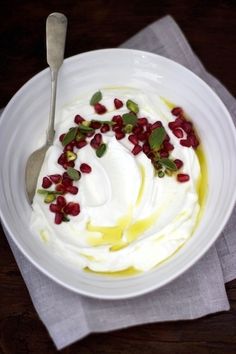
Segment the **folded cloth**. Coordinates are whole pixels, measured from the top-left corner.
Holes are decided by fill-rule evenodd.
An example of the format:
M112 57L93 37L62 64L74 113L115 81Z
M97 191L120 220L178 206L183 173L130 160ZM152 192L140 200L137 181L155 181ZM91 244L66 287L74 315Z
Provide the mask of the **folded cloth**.
M7 234L6 235L31 297L36 310L58 349L62 348L93 332L102 332L147 323L198 318L207 314L230 309L225 289L224 283L236 278L236 241L234 230L236 223L236 208L218 241L197 264L174 281L160 289L139 297L127 300L96 300L76 294L62 287L37 270L20 252ZM160 54L183 64L205 80L221 98L227 107L234 119L236 119L236 101L226 89L213 77L208 73L191 49L180 29L170 16L166 16L143 30L122 45L122 47L140 49Z

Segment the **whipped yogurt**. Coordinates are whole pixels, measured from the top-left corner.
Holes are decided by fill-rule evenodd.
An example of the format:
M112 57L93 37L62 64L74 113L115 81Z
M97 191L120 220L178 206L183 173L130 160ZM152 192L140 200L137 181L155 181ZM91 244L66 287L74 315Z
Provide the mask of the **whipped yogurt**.
M73 126L74 115L79 114L89 120L97 119L106 121L111 120L114 115L127 113L126 105L116 111L113 101L116 96L125 103L129 98L139 105L139 117L147 117L151 123L160 120L171 139L174 149L171 153L171 158L181 159L184 164L184 173L188 174L190 178L187 183L180 183L172 175L159 178L155 175L153 166L147 156L143 152L135 156L131 153L133 145L126 136L123 140L116 140L112 131L103 135L103 142L107 144L107 150L102 158L97 157L92 147L88 144L77 152L78 156L75 162L75 168L79 169L80 163L88 163L92 169L91 174L83 174L81 179L73 184L79 187L79 192L76 196L69 193L66 197L68 201L78 202L82 210L78 216L70 218L70 222L64 222L59 225L54 224L54 217L40 195L36 193L33 203L33 209L31 221L31 229L45 240L45 244L55 255L79 268L86 268L98 272L113 272L125 270L131 267L141 271L147 271L168 258L190 238L197 222L200 209L198 191L199 182L201 178L201 170L196 151L192 148L187 148L180 145L179 140L168 127L168 123L174 119L166 102L152 91L146 94L138 90L130 88L102 90L103 97L101 103L106 106L108 112L98 117L89 101L92 93L89 93L72 104L65 106L57 117L55 143L48 149L38 180L38 188L41 188L42 177L52 174L62 174L65 170L56 162L62 150L59 136Z

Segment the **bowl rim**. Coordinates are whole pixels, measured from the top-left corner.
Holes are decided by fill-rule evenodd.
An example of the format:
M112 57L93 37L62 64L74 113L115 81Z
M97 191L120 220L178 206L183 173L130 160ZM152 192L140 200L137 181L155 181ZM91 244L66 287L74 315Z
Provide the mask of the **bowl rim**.
M196 254L190 261L180 267L175 273L170 275L164 280L156 286L156 284L149 286L142 290L137 291L130 289L130 294L114 295L97 295L91 291L80 290L72 285L67 284L52 274L42 265L28 254L23 245L18 241L7 222L5 221L4 214L1 207L2 203L2 198L0 198L0 217L4 232L8 234L15 244L26 258L33 265L41 272L49 278L65 288L79 294L92 298L110 300L119 300L137 297L151 292L157 290L173 281L192 267L198 260L202 258L205 254L215 242L220 235L230 217L236 202L236 188L232 194L231 201L227 208L227 210L221 222L219 229L211 239L206 242L200 253ZM136 55L144 55L153 58L159 57L159 60L163 60L175 65L186 71L204 86L214 97L216 101L222 108L227 118L228 123L232 130L235 142L236 144L236 129L231 115L223 102L220 98L209 85L192 71L176 61L154 53L136 49L118 48L108 48L104 49L93 50L77 54L69 57L64 60L64 62L68 63L79 58L98 54L100 53L113 52L119 55L119 53L128 53ZM45 72L49 71L49 66L35 75L30 79L14 94L1 114L0 123L0 129L3 128L3 121L7 115L10 108L15 102L15 101L34 80L36 80L45 74Z

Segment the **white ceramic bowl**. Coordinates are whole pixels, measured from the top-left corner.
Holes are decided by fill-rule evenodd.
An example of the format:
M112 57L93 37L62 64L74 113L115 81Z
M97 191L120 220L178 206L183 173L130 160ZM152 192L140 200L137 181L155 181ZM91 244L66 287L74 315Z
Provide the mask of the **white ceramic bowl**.
M24 180L25 167L27 159L31 152L39 147L39 140L45 134L49 111L50 89L50 76L48 68L35 76L21 88L8 104L1 118L0 127L0 149L1 153L0 190L1 219L7 231L24 255L39 269L48 276L65 287L79 293L99 298L114 299L126 298L146 293L160 287L174 279L194 264L210 247L214 243L230 216L236 197L236 137L234 125L227 110L219 98L204 82L191 72L180 65L163 57L142 51L119 49L108 49L90 52L71 57L65 61L60 73L57 109L72 101L83 92L108 86L128 86L137 87L143 90L152 88L158 94L183 107L192 118L200 135L207 159L209 178L209 187L205 213L196 231L190 240L167 262L147 273L129 278L108 278L79 271L64 264L49 254L43 243L30 232L29 225L31 210L26 198Z

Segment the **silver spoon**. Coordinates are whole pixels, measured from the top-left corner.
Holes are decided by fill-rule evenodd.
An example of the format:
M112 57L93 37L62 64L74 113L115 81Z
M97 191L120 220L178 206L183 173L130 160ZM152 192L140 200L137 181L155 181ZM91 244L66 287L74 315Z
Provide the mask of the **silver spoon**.
M47 53L47 62L50 68L51 74L51 96L49 120L45 145L32 153L29 157L26 165L25 176L26 190L30 203L32 203L35 194L38 178L47 150L53 143L55 132L54 127L57 84L57 79L59 70L63 62L67 27L67 20L66 16L60 13L53 13L48 16L46 23L46 31Z

